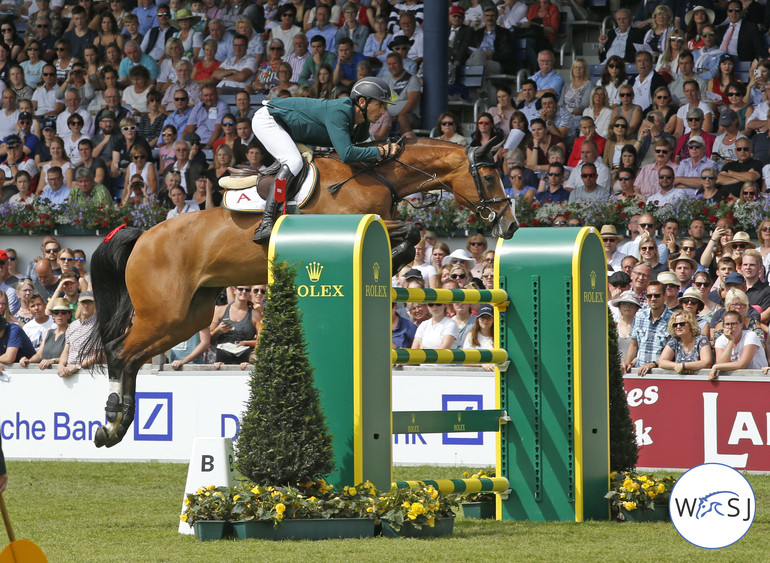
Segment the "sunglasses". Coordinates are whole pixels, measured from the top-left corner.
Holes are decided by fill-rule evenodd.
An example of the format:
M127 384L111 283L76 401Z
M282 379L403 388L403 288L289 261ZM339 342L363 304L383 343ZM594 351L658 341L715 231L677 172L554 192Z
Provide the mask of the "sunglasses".
M619 65L614 63L612 64L607 64L608 68L615 69L621 68L621 65Z
M702 118L696 117L688 117L687 120L689 122L693 122L702 121Z
M248 288L239 287L235 288L237 292L251 293L252 290L249 288Z
M42 73L41 75L44 77L56 76L56 73L54 72L49 72L47 73Z
M139 155L135 155L131 158L133 158L133 160L140 160L147 159L147 156L137 154Z
M643 228L650 228L654 227L654 224L646 223L639 223L639 226Z
M74 120L69 122L68 121L68 125L73 126L73 125L77 125L81 126L83 125L83 121Z
M707 32L702 34L703 37L714 37L715 35L715 33L711 32Z
M65 262L70 262L76 260L72 257L62 257L58 260Z
M123 132L124 131L134 131L136 130L136 126L125 126L121 128Z
M15 256L9 256L9 258L8 258L11 262L15 262L17 259L17 257Z
M696 305L700 303L699 301L692 299L689 298L685 299L681 299L681 303L687 305Z
M183 101L183 102L187 101L187 98L185 97L177 97L179 98L174 98L174 101Z
M661 95L657 96L656 95L656 99L661 100L665 100L669 99L669 96Z
M715 176L709 175L705 175L700 177L702 178L700 179L705 180L715 180Z
M475 241L468 243L472 246L483 246L484 244L483 242Z
M58 248L52 248L51 249L47 249L46 248L45 253L57 253L61 250Z
M252 290L253 293L265 294L267 293L267 289L263 289L260 288Z
M683 41L683 37L676 36L678 37L670 37L670 41L684 42Z
M659 179L672 179L675 177L672 175L659 175Z
M646 295L648 299L652 298L654 299L661 298L663 294L659 293L647 293Z
M582 179L583 178L592 178L597 176L597 174L595 173L585 173L581 174Z
M68 315L72 313L69 311L62 311L58 310L51 313L54 315Z
M734 151L735 150L737 152L748 152L752 149L749 147L735 147Z
M665 149L656 149L655 152L657 154L668 154L669 152L669 150Z
M450 277L453 279L457 280L458 279L464 279L467 277L466 274L452 274Z
M674 322L676 323L672 323L672 327L675 328L681 328L687 326L688 323L686 322Z
M633 95L633 93L626 92L625 93L621 93L620 92L619 97L632 97Z
M688 144L688 149L698 149L703 147L704 146L696 143L692 143L694 144Z
M727 95L729 97L735 96L739 96L742 95L738 92L728 92Z
M757 194L757 192L755 191L746 191L745 190L744 195L749 196L756 196Z
M443 306L443 304L437 303L428 303L427 306L430 307Z
M734 248L740 250L747 248L748 245L741 243L736 243L731 246Z
M547 175L551 177L557 177L563 175L559 172L554 173L552 172L548 172Z
M491 126L493 124L489 121L484 120L476 122L478 123L476 124L480 125L487 125Z
M552 224L555 226L564 226L567 224L566 221L557 221Z
M626 124L623 124L617 123L613 126L616 128L624 128L624 129L628 127Z
M454 122L450 121L442 121L441 124L443 126L454 126L455 124Z
M628 181L632 180L632 177L619 177L619 181Z
M693 285L700 288L706 287L709 285L708 282L693 282Z
M682 246L681 249L683 251L694 251L697 249L693 246Z
M639 250L646 251L653 251L657 248L653 246L648 246L650 247L641 247L641 249Z
M770 230L770 226L765 226L761 228L762 233L763 232L769 232Z
M740 9L728 9L727 12L730 13L738 13L743 11Z
M46 29L50 27L49 25L43 24L38 24L36 27L39 29Z
M225 126L233 126L235 123L231 121L227 122L223 122L222 125Z

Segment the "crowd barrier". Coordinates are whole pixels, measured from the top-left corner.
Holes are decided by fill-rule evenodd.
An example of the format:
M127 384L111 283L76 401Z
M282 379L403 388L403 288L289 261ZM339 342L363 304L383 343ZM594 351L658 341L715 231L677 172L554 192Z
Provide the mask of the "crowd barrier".
M342 485L369 479L381 487L391 484L391 433L404 433L405 439L428 431L445 434L474 430L497 430L497 475L509 480L511 492L505 499L498 498L498 519L564 520L607 519L606 493L609 473L608 430L606 271L602 242L593 228L520 230L513 240L497 242L495 262L495 290L478 292L435 290L394 292L398 300L441 302L489 302L508 309L496 317L495 349L477 353L472 359L511 360L496 375L496 406L470 415L464 410L391 412L391 362L471 360L469 352L391 350L390 246L385 225L374 216L315 216L283 216L274 228L269 250L270 258L298 264L297 291L316 384L333 441L337 468L330 481Z

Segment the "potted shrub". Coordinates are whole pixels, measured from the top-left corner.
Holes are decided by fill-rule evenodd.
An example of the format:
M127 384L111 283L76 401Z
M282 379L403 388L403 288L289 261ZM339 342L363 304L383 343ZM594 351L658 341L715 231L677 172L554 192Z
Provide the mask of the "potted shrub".
M611 489L606 496L611 502L612 511L620 521L658 521L670 519L668 507L671 492L676 481L673 477L657 478L653 475L640 475L633 472L612 472L611 477Z

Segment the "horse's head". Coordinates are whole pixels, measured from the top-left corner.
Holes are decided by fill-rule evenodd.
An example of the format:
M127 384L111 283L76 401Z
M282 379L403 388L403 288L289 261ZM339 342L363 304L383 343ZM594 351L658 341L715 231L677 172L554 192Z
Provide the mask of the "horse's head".
M469 171L474 182L479 201L476 211L480 218L492 225L492 235L496 237L511 238L519 226L510 198L506 196L492 156L496 153L502 143L502 138L496 137L481 146L468 148Z

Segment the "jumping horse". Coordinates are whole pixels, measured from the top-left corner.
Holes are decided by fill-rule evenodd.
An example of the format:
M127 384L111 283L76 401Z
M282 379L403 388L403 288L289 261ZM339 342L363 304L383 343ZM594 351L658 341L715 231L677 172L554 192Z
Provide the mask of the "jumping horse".
M216 298L225 286L265 284L268 277L267 244L253 244L252 236L261 216L216 208L182 215L159 224L146 231L128 227L113 232L97 249L92 258L91 269L97 312L96 328L82 355L94 354L101 346L106 359L110 384L106 410L107 424L96 430L95 439L96 446L112 446L120 442L133 421L135 408L136 377L139 369L147 360L188 339L210 323ZM315 159L321 183L302 210L303 214L352 214L375 213L384 219L394 243L394 261L399 264L411 261L419 234L414 227L404 229L404 222L392 220L396 203L415 193L441 190L451 193L459 203L469 207L490 226L495 237L511 238L518 226L510 201L505 195L499 175L489 158L492 143L466 151L454 143L423 139L408 139L397 154L374 168L357 173L333 155Z

